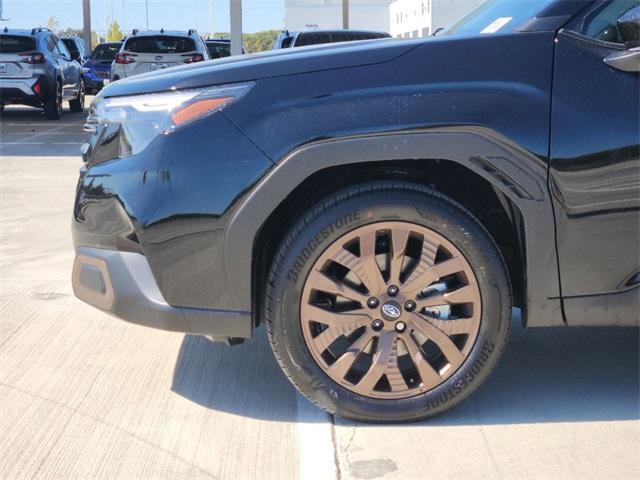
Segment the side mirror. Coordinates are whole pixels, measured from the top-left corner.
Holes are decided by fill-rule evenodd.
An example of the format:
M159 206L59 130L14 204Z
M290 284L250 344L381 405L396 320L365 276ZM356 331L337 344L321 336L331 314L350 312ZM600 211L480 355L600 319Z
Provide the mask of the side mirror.
M617 21L618 30L627 48L631 49L633 48L640 47L640 4L627 12Z

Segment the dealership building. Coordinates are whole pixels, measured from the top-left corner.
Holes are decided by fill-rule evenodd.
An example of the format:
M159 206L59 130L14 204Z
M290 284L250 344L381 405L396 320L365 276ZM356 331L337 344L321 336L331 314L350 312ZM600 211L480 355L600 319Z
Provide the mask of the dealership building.
M430 35L439 28L455 23L481 4L485 0L396 0L390 3L390 23L388 29L389 33L395 37L408 38L425 37Z
M285 13L284 24L285 28L294 31L316 29L341 29L343 25L342 13L343 0L285 0ZM349 28L354 29L361 29L383 31L389 31L390 0L349 0Z

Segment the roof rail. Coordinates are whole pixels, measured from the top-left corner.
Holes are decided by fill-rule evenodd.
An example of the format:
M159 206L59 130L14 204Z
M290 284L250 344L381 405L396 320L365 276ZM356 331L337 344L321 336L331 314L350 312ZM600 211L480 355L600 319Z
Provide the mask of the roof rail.
M188 35L190 35L197 34L197 30L193 29L189 29L188 31Z
M164 34L165 32L164 28L161 28L160 31L161 34Z
M136 28L135 27L132 31L132 35L134 36L138 34L139 30Z
M5 26L3 30L4 33L8 33L9 30L8 27Z
M31 35L35 35L37 33L45 31L52 32L49 28L45 27L35 27L37 28L33 28L31 32Z

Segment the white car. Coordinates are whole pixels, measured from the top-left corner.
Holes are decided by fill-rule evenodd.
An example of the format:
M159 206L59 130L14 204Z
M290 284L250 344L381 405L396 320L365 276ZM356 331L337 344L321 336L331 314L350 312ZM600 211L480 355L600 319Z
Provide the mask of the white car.
M150 31L140 32L136 30L126 39L112 64L111 73L111 81L115 81L140 74L181 65L205 61L210 59L207 47L195 29L191 29L187 31L167 31L163 29L159 31Z

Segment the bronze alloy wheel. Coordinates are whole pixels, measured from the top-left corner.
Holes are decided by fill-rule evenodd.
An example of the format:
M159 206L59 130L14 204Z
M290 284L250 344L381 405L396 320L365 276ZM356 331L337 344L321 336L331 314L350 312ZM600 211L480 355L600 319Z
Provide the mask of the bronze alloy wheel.
M370 224L353 230L330 245L318 258L307 277L301 299L300 318L305 343L319 367L335 382L356 394L375 399L404 399L422 394L440 385L460 368L471 351L479 332L481 319L481 296L476 277L469 263L455 246L441 235L425 227L407 222L394 221Z

